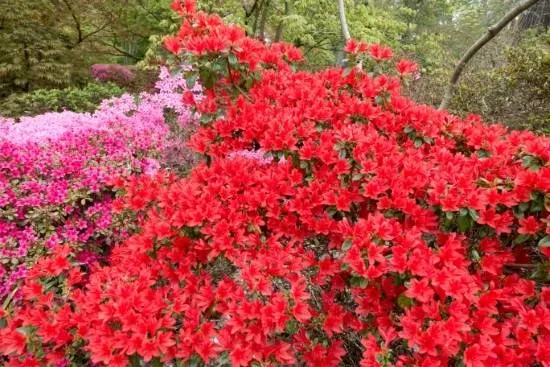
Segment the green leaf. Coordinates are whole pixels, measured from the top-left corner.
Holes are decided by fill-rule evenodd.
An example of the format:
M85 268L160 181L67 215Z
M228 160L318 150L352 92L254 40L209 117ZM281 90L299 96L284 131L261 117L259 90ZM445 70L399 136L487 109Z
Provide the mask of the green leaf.
M208 89L211 89L214 83L214 79L213 72L206 68L200 68L199 73L200 79L203 86Z
M350 239L346 239L343 244L342 246L342 250L345 251L349 250L352 246L352 240Z
M295 319L291 319L286 323L285 328L286 333L290 334L291 335L295 334L298 330L299 328L299 324Z
M528 156L523 157L523 166L532 170L537 170L541 167L540 162L538 158L530 155L526 155Z
M518 207L520 212L526 212L529 208L530 204L528 203L520 203Z
M213 121L213 116L206 114L202 114L200 118L200 123L203 124L207 124Z
M6 310L10 303L12 299L15 295L19 288L19 286L18 286L14 288L11 293L7 296L2 305L2 309Z
M472 218L469 216L459 216L457 220L458 227L461 232L466 232L471 227L472 223Z
M193 355L190 359L188 363L188 367L195 367L199 366L199 365L202 361L203 360L199 357L195 355Z
M350 285L353 287L358 287L363 289L368 286L368 281L366 278L359 276L351 276L350 279Z
M234 67L238 65L238 60L235 54L231 53L229 53L228 57L228 61L231 67Z
M417 148L421 147L423 143L423 139L421 138L416 138L414 141L414 146Z
M198 76L195 72L188 77L186 79L186 84L187 88L191 89L195 86Z
M220 57L213 62L211 67L212 71L217 72L215 73L225 72L223 73L227 72L227 68L226 61L223 57Z
M532 274L530 278L532 279L536 279L540 280L545 281L549 278L550 263L546 262L547 263L541 263L537 264L537 269Z
M538 246L541 247L550 247L550 235L547 235L539 241Z
M407 309L411 307L414 303L413 299L409 298L403 293L401 294L400 294L397 300L398 306L402 308L403 309Z
M515 238L513 242L513 244L520 244L526 241L530 238L530 235L528 234L521 234Z
M469 209L469 212L470 216L473 220L477 222L479 218L479 214L473 209Z

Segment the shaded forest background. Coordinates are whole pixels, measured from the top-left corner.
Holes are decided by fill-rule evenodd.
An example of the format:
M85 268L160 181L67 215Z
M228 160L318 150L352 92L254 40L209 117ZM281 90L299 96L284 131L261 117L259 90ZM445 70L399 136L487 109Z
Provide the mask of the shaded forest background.
M164 35L174 33L178 23L170 8L170 0L29 0L0 3L0 115L15 117L55 110L91 111L104 98L128 91L136 92L150 88L160 64L178 64L161 46ZM421 73L406 91L419 102L438 105L442 98L444 86L463 52L508 10L517 4L519 0L346 0L346 13L352 37L366 41L388 44L400 55L416 60L421 66ZM550 131L550 0L540 0L537 4L517 18L471 61L461 79L449 109L462 116L470 112L481 114L488 122L503 122L514 128L528 128L545 134ZM343 42L336 0L200 0L199 5L205 10L218 13L228 21L242 25L248 33L266 41L288 41L301 48L308 59L304 67L312 69L341 63Z

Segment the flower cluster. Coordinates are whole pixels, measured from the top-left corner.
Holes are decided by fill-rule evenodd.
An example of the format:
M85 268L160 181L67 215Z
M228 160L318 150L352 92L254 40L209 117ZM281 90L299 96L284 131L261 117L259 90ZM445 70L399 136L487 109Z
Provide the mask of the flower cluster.
M134 71L127 66L115 64L93 64L90 71L93 78L98 81L103 82L113 82L118 85L125 86L129 85L133 82L136 77L135 71Z
M171 142L164 116L166 109L175 111L179 126L187 126L193 116L181 103L181 94L185 85L180 76L171 77L165 69L157 85L158 93L143 93L137 101L131 94L108 100L93 114L66 112L45 114L33 117L23 117L19 123L7 119L0 126L0 300L19 295L11 293L28 273L28 267L46 252L67 243L76 250L96 251L126 236L127 225L112 217L112 201L115 193L110 189L110 183L113 179L141 172L153 176L158 170L165 150Z
M172 51L193 54L206 89L203 101L186 96L202 114L203 124L192 137L191 146L207 158L183 180L162 172L121 183L127 195L116 201L116 209L140 213L141 230L113 250L106 264L84 268L61 246L37 268L23 286L24 305L6 314L0 334L0 353L7 357L7 367L91 363L108 366L177 365L285 366L292 365L325 366L550 366L549 210L550 172L550 140L527 132L509 132L499 125L485 125L475 116L463 120L400 96L400 79L417 68L402 61L397 67L397 76L364 72L361 67L335 68L314 73L293 71L288 45L260 45L233 26L225 26L218 17L196 12L193 0L175 1L173 7L184 18L181 32L165 43ZM358 61L389 62L391 52L382 47L349 47Z

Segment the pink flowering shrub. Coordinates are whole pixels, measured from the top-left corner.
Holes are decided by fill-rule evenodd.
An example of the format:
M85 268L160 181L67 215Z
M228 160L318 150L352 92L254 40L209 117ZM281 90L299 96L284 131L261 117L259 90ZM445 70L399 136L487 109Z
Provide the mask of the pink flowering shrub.
M113 82L117 84L117 85L126 86L130 85L134 80L136 76L135 72L129 67L124 65L112 64L94 64L91 68L91 74L94 79L101 82Z
M157 93L143 93L136 97L128 94L104 101L94 114L69 112L49 113L33 117L22 117L19 123L0 117L0 300L10 302L17 294L17 286L27 274L29 267L45 254L63 245L69 245L77 256L77 260L85 264L106 252L109 245L127 236L133 225L133 218L112 214L112 204L117 192L112 187L113 180L140 173L155 175L174 140L165 119L166 111L171 110L179 128L184 129L192 123L192 115L181 103L181 94L186 85L181 77L171 75L164 69L156 86Z

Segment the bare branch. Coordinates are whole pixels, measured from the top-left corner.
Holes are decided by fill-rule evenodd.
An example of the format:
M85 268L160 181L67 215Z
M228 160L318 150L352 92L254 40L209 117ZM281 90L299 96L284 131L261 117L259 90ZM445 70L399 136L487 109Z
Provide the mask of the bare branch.
M446 109L448 106L452 97L455 87L464 69L467 64L483 46L493 39L497 34L521 13L539 1L540 0L526 0L515 7L505 14L501 20L488 28L487 32L470 47L462 57L456 66L452 76L446 88L443 98L439 107L440 110ZM343 0L339 0L341 3Z
M92 31L89 33L81 36L78 41L74 44L69 46L68 49L72 49L80 44L90 37L96 34L97 34L107 28L110 23L111 22L107 22L93 31Z
M80 22L73 9L69 2L66 0L62 0L70 12L76 27L78 38L76 44L82 43L82 39L83 35Z
M254 0L254 2L251 8L249 9L248 10L243 2L243 9L245 12L245 17L248 21L248 18L253 14L257 7L260 1L258 0Z
M134 55L127 51L111 43L105 42L106 41L101 41L99 42L105 46L109 47L120 53L121 56L126 56L135 60L139 61L140 59L138 56Z

